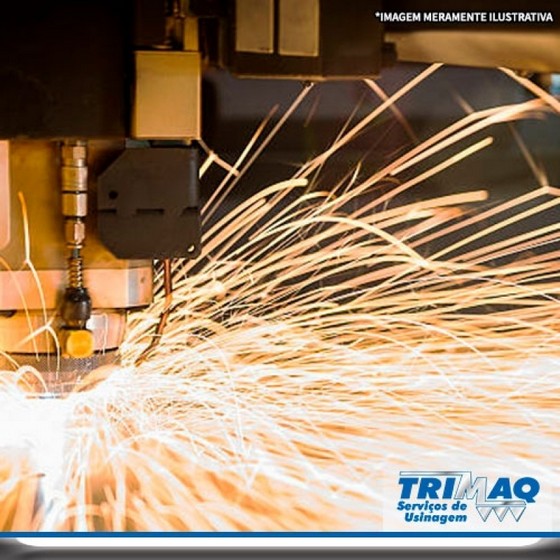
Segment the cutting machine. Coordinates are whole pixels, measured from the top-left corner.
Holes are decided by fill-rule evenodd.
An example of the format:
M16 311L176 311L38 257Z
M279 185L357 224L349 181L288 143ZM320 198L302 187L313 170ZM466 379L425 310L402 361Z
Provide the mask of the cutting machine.
M41 372L44 391L59 395L72 391L85 374L100 365L116 361L125 332L128 312L151 304L154 261L196 257L201 249L198 141L201 137L201 81L207 67L222 67L236 76L307 81L373 78L400 60L486 66L503 66L545 74L560 70L560 10L550 1L473 2L350 0L50 0L1 3L0 20L0 369L14 369L27 363ZM381 22L380 12L491 10L552 12L554 20L531 26L517 25L427 24L420 22Z

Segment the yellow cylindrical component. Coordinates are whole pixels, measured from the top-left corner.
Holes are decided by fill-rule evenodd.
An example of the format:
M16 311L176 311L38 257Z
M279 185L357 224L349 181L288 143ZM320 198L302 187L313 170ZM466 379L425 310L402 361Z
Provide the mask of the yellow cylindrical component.
M93 355L95 346L93 333L86 329L80 329L78 330L72 330L68 332L65 342L65 346L64 350L68 357L78 359L87 358Z

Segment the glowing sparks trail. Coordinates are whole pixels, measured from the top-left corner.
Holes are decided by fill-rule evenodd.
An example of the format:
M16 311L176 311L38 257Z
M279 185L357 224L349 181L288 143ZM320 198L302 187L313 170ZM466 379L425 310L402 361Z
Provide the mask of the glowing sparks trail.
M557 485L560 439L556 426L559 403L558 344L560 325L558 250L537 250L560 239L558 220L546 226L544 216L560 205L560 191L548 186L474 215L469 205L486 199L482 191L398 204L398 194L491 143L485 138L383 193L376 186L451 145L498 122L522 118L546 109L547 100L539 100L472 113L369 178L328 192L306 191L307 176L352 137L345 134L327 153L304 166L293 180L267 187L208 229L199 261L174 263L172 308L162 277L153 307L132 317L122 350L123 366L92 372L90 389L60 401L27 400L12 371L0 377L0 528L6 530L372 530L381 529L382 501L379 479L406 467L417 469L422 461L452 458L458 464L472 455L515 470L515 459L538 471L543 484ZM167 326L145 362L134 365L150 342L163 312ZM542 226L510 228L536 216L543 218ZM367 192L368 204L349 204ZM242 173L229 169L228 177L236 182Z

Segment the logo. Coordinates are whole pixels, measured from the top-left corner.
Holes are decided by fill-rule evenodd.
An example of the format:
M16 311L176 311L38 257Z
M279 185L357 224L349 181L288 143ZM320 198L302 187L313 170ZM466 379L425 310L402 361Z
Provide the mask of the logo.
M504 476L493 479L483 476L474 477L471 471L401 471L398 480L400 487L400 498L396 510L404 513L404 521L409 522L424 523L429 522L442 524L467 522L472 512L476 511L484 523L493 515L502 523L508 514L518 523L529 504L534 504L540 489L540 484L535 478L527 476L514 479Z

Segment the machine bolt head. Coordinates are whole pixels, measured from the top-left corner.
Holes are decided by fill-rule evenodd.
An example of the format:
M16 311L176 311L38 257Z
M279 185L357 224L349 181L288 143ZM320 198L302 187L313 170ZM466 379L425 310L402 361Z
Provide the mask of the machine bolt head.
M65 238L67 242L76 245L80 245L84 242L86 233L85 224L84 222L75 220L66 220L65 225Z
M87 155L86 146L84 145L70 145L66 144L61 147L61 155L64 162L70 164L74 161L74 166L77 162L77 160L85 160Z

